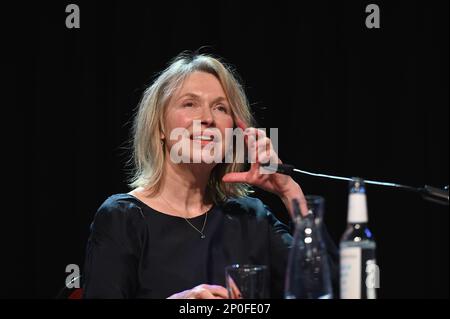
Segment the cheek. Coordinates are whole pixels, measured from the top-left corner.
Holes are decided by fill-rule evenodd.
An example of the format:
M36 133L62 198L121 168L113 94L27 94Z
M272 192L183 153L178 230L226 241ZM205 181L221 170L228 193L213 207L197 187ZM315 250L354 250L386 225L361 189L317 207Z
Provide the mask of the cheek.
M234 122L232 117L227 115L226 117L223 117L218 120L217 121L217 126L223 134L225 133L225 129L234 127Z
M187 128L191 125L192 121L192 119L183 112L179 111L172 111L171 114L166 117L166 129L169 131L166 133L170 134L170 131L176 128Z

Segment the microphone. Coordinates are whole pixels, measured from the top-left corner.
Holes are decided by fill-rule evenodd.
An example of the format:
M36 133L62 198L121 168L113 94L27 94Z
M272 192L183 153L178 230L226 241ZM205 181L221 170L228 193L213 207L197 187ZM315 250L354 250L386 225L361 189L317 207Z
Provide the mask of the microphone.
M426 200L440 204L449 206L449 187L448 185L442 188L443 189L427 185L423 187L416 187L399 184L395 183L375 181L373 180L367 180L363 179L365 184L369 184L387 187L391 187L410 191L420 193L422 197ZM345 177L314 173L298 169L293 166L294 165L280 163L276 164L272 164L269 162L265 163L260 164L264 169L273 171L274 172L291 176L293 176L297 173L311 176L331 179L338 180L350 181L354 179L354 178Z
M449 205L449 187L448 185L441 189L427 185L424 186L424 187L420 189L421 194L422 192L422 197L427 200L437 203L445 205Z

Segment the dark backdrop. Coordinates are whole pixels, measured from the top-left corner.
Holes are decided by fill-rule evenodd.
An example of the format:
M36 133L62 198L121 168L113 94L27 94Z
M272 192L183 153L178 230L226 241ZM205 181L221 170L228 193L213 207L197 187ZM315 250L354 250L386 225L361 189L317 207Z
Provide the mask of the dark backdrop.
M89 225L97 208L110 194L128 191L124 166L129 154L126 146L133 112L145 87L170 59L182 51L207 46L203 51L216 54L233 64L242 78L260 127L278 127L280 141L279 154L283 161L302 169L345 176L359 176L420 186L426 184L441 186L448 184L449 22L448 1L373 1L381 8L381 29L367 29L365 8L369 1L277 1L272 3L235 1L160 1L73 1L81 8L81 28L68 30L65 25L67 1L41 1L1 6L2 58L0 62L2 77L2 152L3 184L1 234L1 297L53 298L64 285L66 264L74 263L82 266ZM449 232L448 207L426 202L414 194L369 186L367 191L370 223L377 240L381 279L380 298L449 297ZM326 199L326 225L337 243L346 225L347 183L298 176L305 193L323 195ZM287 221L287 216L279 200L272 195L258 192L260 196L282 220Z

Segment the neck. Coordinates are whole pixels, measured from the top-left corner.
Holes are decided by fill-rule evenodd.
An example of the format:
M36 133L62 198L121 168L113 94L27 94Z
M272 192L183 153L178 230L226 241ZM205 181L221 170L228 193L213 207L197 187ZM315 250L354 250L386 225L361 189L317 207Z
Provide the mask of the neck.
M162 177L160 190L158 196L160 196L174 208L179 212L186 212L184 217L194 217L202 214L208 209L211 204L210 199L207 198L206 193L207 186L213 166L201 163L196 164L186 163L175 164L168 160L164 163L164 173Z

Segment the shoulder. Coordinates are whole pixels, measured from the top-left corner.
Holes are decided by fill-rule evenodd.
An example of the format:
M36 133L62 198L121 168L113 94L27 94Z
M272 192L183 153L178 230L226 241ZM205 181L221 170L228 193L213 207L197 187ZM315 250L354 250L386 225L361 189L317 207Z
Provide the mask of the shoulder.
M113 224L127 224L131 221L142 221L145 217L142 207L140 205L139 201L135 200L131 195L127 194L115 194L108 197L99 207L94 217L93 226L102 227L107 227Z
M111 247L111 249L118 249L123 252L129 252L135 254L139 252L146 235L147 223L143 213L137 202L133 200L132 196L125 194L116 194L109 197L101 204L96 213L90 226L90 232L89 245L105 247Z
M105 214L128 214L136 212L140 212L142 216L143 214L141 204L139 200L132 196L128 194L124 193L115 194L110 196L102 203L98 209L98 212Z

